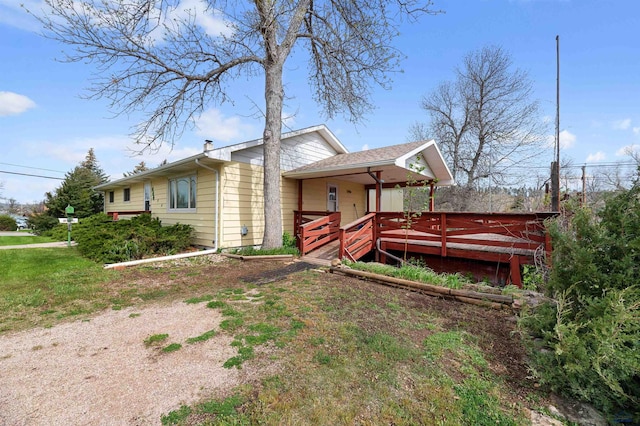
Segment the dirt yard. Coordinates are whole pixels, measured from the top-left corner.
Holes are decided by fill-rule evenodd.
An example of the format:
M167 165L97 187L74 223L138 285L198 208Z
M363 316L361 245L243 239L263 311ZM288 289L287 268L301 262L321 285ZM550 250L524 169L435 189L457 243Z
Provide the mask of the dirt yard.
M186 304L183 298L150 305L141 305L118 310L107 310L89 318L57 324L50 328L39 328L0 335L0 369L3 375L0 390L0 425L144 425L159 424L161 415L185 405L193 404L205 396L224 394L239 384L249 381L262 373L250 365L244 366L242 370L222 368L223 362L236 354L229 334L219 333L212 339L194 344L187 344L185 339L198 336L209 330L219 330L221 314L203 304ZM412 293L404 295L414 304L439 311L454 328L463 325L470 332L481 336L480 343L492 356L495 370L509 367L510 385L517 395L521 390L519 382L525 379L526 371L521 345L512 344L516 338L510 335L509 315L476 308L471 315L457 304L453 310L450 302ZM279 266L277 262L255 262L243 268L231 267L223 263L204 266L200 276L182 276L181 285L188 287L190 282L214 275L229 283L237 283L242 274L269 275ZM145 338L160 333L170 334L165 344L180 343L183 348L176 352L165 353L158 347L144 345ZM162 275L146 273L142 270L135 272L136 282L147 287L162 287ZM374 285L338 275L327 275L327 285L369 286ZM381 293L401 290L384 288Z

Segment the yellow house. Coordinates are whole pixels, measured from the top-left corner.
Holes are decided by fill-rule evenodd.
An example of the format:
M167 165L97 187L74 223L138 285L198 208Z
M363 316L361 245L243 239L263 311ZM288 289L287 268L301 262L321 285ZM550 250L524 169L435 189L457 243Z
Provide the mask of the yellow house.
M195 233L194 244L214 248L226 248L261 245L264 227L263 212L263 148L261 138L230 146L215 148L211 142L206 142L202 153L143 172L97 186L105 195L105 213L119 219L146 212L160 219L164 225L179 223L193 226ZM415 173L417 178L439 185L449 185L453 183L451 175L434 141L416 142L373 150L350 153L325 125L320 125L283 134L281 140L281 206L283 230L295 236L294 223L295 212L308 211L341 211L341 223L348 223L372 211L382 211L383 190L407 181L407 173ZM410 165L421 164L419 173L414 172Z

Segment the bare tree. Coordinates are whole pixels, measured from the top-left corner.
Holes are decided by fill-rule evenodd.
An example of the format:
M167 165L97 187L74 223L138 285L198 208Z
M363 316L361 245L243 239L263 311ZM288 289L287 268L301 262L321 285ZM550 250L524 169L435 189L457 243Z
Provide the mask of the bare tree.
M12 214L14 214L18 213L20 207L16 199L12 198L9 198L8 203L8 212Z
M316 99L329 117L345 112L355 122L371 108L370 90L373 83L386 87L389 83L387 73L398 69L400 54L392 45L400 21L431 13L431 0L256 0L249 2L226 0L211 0L181 4L177 1L147 0L44 0L49 9L39 16L47 36L72 46L74 50L66 59L96 63L98 78L93 84L91 98L108 98L114 111L122 113L143 112L146 119L133 130L137 141L144 147L156 147L164 142L172 143L209 104L227 102L229 83L240 75L262 75L264 79L265 113L264 142L264 206L265 228L263 246L268 248L281 246L282 227L280 216L280 143L284 93L283 68L295 45L305 48L309 55L309 72Z
M457 77L454 81L441 83L433 92L422 99L422 107L430 115L429 125L421 128L438 141L457 181L468 188L478 184L480 179L489 177L492 185L504 185L525 162L538 154L545 139L545 125L539 114L537 102L532 100L531 82L525 72L518 69L512 70L512 57L499 47L490 46L470 53L464 59L462 67L456 70ZM419 125L410 130L414 133L421 130Z

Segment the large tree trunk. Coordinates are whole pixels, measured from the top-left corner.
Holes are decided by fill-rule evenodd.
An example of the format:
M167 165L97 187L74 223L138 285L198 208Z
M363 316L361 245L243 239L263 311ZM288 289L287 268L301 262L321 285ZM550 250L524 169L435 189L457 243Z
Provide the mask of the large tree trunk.
M283 231L281 214L280 171L280 147L282 126L281 119L284 92L282 82L282 65L268 61L265 65L265 92L266 108L265 127L263 135L264 163L264 229L263 248L274 248L282 246L282 237Z

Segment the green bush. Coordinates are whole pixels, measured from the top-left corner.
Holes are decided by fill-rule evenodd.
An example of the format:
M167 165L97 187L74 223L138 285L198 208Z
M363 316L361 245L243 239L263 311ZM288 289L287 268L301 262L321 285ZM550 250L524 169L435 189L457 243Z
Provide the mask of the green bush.
M104 263L112 263L140 259L146 256L159 254L163 255L174 254L181 251L190 246L193 232L191 226L180 224L166 227L162 226L160 220L147 214L141 215L128 220L113 221L110 217L104 214L98 214L82 220L80 224L73 226L73 238L78 244L78 250L84 256L96 261Z
M32 216L28 220L28 224L30 228L32 228L35 233L39 235L48 236L57 239L56 235L57 236L61 235L61 231L55 231L56 228L64 229L64 239L66 239L66 235L67 229L66 225L60 225L58 218L48 215L46 212Z
M630 190L616 195L607 200L605 208L597 214L580 208L570 220L558 219L549 224L553 245L553 264L547 292L556 299L557 305L547 305L521 317L521 325L528 335L536 338L537 345L531 344L531 368L540 381L556 391L590 402L610 415L626 410L640 418L640 285L640 186L636 185Z
M17 227L17 223L13 217L6 215L0 215L0 231L16 231Z
M283 234L283 239L282 244L284 248L297 248L297 242L295 236L292 236L292 235L285 231Z

